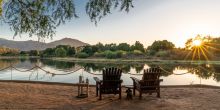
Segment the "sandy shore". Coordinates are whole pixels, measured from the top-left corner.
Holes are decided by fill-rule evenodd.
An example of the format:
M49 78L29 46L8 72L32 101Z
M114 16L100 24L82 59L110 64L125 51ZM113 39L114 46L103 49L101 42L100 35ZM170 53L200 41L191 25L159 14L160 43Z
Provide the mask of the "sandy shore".
M90 94L89 98L79 99L75 98L77 91L77 86L61 85L35 84L27 83L4 82L0 82L0 109L27 110L33 110L38 109L47 110L219 110L220 106L219 101L220 103L220 89L214 88L203 88L189 87L161 88L161 98L157 99L155 94L149 95L147 94L143 95L143 99L139 100L138 96L134 97L133 100L126 100L125 88L123 88L123 93L121 101L118 99L118 95L104 95L102 101L99 101L97 97L95 97L95 88L90 86Z

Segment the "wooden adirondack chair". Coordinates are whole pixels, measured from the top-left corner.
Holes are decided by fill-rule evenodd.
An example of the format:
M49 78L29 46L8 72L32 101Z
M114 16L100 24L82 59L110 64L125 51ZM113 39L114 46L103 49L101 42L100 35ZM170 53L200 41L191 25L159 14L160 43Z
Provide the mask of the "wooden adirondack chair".
M113 68L108 68L103 70L103 80L100 80L96 77L94 77L94 79L96 82L96 95L97 97L99 92L99 98L101 101L102 97L102 94L119 94L119 99L121 99L121 86L122 80L120 79L121 77L122 71L121 69Z
M131 78L133 81L133 86L134 84L133 91L133 95L135 95L135 90L138 90L140 94L139 95L140 98L142 98L142 93L147 93L151 94L155 92L157 93L157 97L160 98L160 82L164 80L160 79L159 78L161 73L161 69L157 68L150 68L145 70L144 69L144 73L142 79L143 80L140 80L134 77L131 77Z

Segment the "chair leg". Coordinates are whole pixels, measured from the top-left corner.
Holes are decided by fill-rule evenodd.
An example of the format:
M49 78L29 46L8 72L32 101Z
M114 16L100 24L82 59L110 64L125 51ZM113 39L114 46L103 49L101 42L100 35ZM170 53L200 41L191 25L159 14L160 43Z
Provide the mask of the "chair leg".
M133 88L133 96L135 96L135 88Z
M157 97L160 98L160 91L157 92Z
M135 93L136 85L133 79L133 96L135 96Z
M98 83L96 83L96 97L98 97Z
M99 100L102 100L102 96L101 87L99 85Z
M121 85L120 83L119 92L119 99L121 99Z
M140 90L139 95L139 99L142 99L142 92Z
M100 92L99 96L99 100L102 100L102 94Z

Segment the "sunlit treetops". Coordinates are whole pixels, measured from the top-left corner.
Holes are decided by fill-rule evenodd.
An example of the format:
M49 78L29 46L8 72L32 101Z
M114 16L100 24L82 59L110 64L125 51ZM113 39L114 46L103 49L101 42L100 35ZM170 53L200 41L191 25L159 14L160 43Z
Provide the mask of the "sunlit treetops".
M192 60L200 60L201 58L205 58L206 60L210 60L211 57L216 57L216 55L220 54L220 38L213 38L209 36L205 36L203 37L200 35L198 35L194 38L192 38L188 40L187 39L186 46L185 48L190 50L190 51L186 57L192 56Z
M18 49L14 49L5 47L0 47L0 55L9 54L18 54L19 52L19 50Z

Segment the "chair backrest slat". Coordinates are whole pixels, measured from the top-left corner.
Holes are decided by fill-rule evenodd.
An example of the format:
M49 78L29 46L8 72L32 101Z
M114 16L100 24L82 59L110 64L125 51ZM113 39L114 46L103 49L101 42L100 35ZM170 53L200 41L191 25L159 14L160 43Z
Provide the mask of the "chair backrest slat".
M120 79L122 74L122 70L117 68L106 68L108 69L104 69L103 72L103 88L110 89L112 90L117 88L120 86L118 86L120 83Z
M156 86L157 84L157 80L158 82L161 73L161 69L157 68L148 68L150 69L145 69L144 72L141 82L141 85L146 86ZM150 80L152 81L149 81Z

